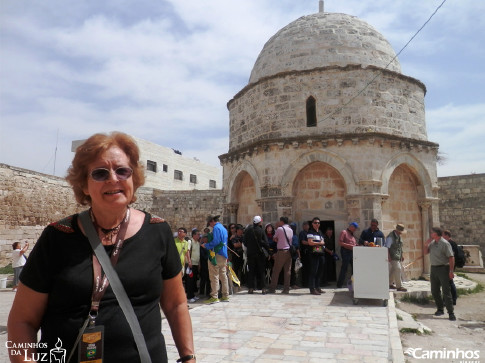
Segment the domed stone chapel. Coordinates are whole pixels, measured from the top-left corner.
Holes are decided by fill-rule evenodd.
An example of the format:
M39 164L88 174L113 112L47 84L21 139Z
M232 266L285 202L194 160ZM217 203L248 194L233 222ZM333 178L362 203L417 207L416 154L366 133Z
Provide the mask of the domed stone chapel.
M352 221L360 223L357 238L363 229L368 227L372 218L379 219L380 229L387 235L397 223L405 224L407 232L404 236L406 261L416 261L409 269L408 277L416 277L429 272L429 264L423 258L423 241L428 238L430 226L439 225L437 175L436 164L438 144L428 141L425 120L425 85L415 78L402 74L400 64L389 42L370 25L356 17L344 14L323 12L322 7L318 13L300 18L284 27L266 42L253 67L248 84L229 101L230 139L228 152L220 156L223 169L223 191L226 203L224 207L225 222L251 223L253 215L261 215L264 222L275 223L283 214L301 227L302 222L317 216L326 224L333 227L336 235Z

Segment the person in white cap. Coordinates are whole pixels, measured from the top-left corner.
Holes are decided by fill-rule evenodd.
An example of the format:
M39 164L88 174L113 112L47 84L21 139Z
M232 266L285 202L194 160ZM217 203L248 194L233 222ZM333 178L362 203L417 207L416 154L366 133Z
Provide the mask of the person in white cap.
M257 279L258 288L262 289L262 294L266 294L267 292L265 284L265 269L267 257L266 256L269 252L269 245L262 228L262 218L256 215L253 219L253 225L247 227L244 233L244 238L243 242L247 249L247 267L248 265L247 279L248 293L253 295L255 287L255 279ZM265 250L267 253L265 256Z

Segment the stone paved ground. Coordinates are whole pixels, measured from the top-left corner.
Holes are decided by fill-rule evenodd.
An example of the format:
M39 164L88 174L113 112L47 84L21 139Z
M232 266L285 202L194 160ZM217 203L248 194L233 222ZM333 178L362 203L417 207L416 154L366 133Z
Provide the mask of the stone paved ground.
M390 343L393 333L389 328L389 309L394 309L392 300L387 307L383 307L381 300L359 300L359 305L353 305L351 293L343 289L327 289L327 293L320 296L310 295L307 289L291 290L290 295L283 295L278 292L272 295L262 295L258 292L251 296L244 291L232 296L230 302L211 305L191 304L191 313L194 329L194 338L199 362L278 362L282 361L299 362L386 362L393 361ZM15 293L5 290L0 292L0 362L8 362L6 347L6 320ZM174 362L178 357L168 326L164 320L163 331L167 341L170 362ZM400 342L397 334L397 339L400 349ZM398 351L402 355L402 348Z
M199 362L256 362L260 363L285 361L294 362L405 362L398 330L394 301L391 294L388 306L383 308L381 300L359 299L359 305L353 305L352 294L345 289L326 288L326 294L319 296L310 295L307 289L292 290L289 295L276 294L262 295L258 292L250 295L243 291L231 296L231 302L204 306L201 302L189 305L194 328L194 339ZM15 293L5 289L0 291L0 363L8 362L6 343L6 324L8 315ZM164 320L163 331L166 338L169 357L169 361L174 362L178 357L168 326ZM429 283L418 281L411 281L404 284L411 291L429 291Z
M298 362L377 362L400 361L392 356L389 311L394 309L392 300L388 307L383 307L380 300L359 300L359 305L353 305L351 293L343 289L326 289L327 293L321 296L310 295L307 289L291 290L290 295L283 295L279 293L268 295L257 293L250 295L244 291L232 296L230 303L220 303L212 305L192 304L191 315L193 320L195 344L199 362L278 362L283 361ZM167 325L163 329L167 342L170 361L178 357ZM402 357L398 333L399 352Z

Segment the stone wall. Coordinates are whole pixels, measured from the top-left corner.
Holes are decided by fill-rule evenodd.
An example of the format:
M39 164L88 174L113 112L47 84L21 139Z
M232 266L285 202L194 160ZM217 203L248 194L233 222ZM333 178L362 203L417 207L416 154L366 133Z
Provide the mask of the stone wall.
M72 214L79 210L71 189L62 178L39 173L6 165L0 163L0 267L11 262L10 258L12 249L11 244L18 241L22 242L29 241L31 247L40 235L45 225L66 215Z
M335 67L321 68L309 71L289 72L266 78L247 86L228 102L230 125L229 153L261 141L283 138L302 137L313 138L319 134L330 135L380 133L418 140L426 140L424 96L425 90L424 85L417 80L392 72L370 67L363 69L359 66L348 66L343 68ZM306 105L309 95L316 99L316 109L317 127L307 127ZM380 74L380 77L366 88L366 92L358 94L359 90L364 89L368 80ZM350 96L357 94L350 105L346 105Z
M223 196L221 190L201 190L179 191L164 191L148 188L140 188L137 193L138 199L133 206L139 209L144 210L167 220L173 230L184 227L189 231L194 228L202 228L206 226L206 219L208 215L222 215L223 207Z
M2 164L0 166L0 266L10 263L11 244L16 241L28 241L33 245L46 225L67 215L75 213L83 209L75 201L71 189L64 179ZM441 226L452 231L454 240L461 244L481 246L482 254L485 250L485 241L482 237L485 223L485 174L468 175L439 178L440 214ZM205 226L205 217L210 214L223 214L223 194L220 190L178 191L164 191L148 188L140 188L137 193L138 199L134 206L165 218L174 230L182 225L188 229ZM254 210L246 212L248 219Z
M439 193L440 200L439 205L441 226L451 231L453 240L459 244L470 245L480 245L482 252L485 251L485 238L483 238L483 228L485 224L485 174L473 174L471 175L465 175L439 178L438 183L440 188Z
M85 209L76 203L72 190L64 179L2 164L0 165L0 266L4 266L11 262L11 243L18 241L29 241L31 246L35 244L45 226L52 222ZM174 230L182 225L188 229L205 226L206 216L210 214L222 214L222 192L218 190L164 191L148 188L140 188L137 193L138 199L134 206L138 208L165 218Z

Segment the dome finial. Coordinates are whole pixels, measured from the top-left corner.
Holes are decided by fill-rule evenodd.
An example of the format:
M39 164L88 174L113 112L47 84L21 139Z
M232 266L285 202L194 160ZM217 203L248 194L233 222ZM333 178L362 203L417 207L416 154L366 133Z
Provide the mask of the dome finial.
M319 12L322 13L324 12L324 2L323 0L319 0Z

